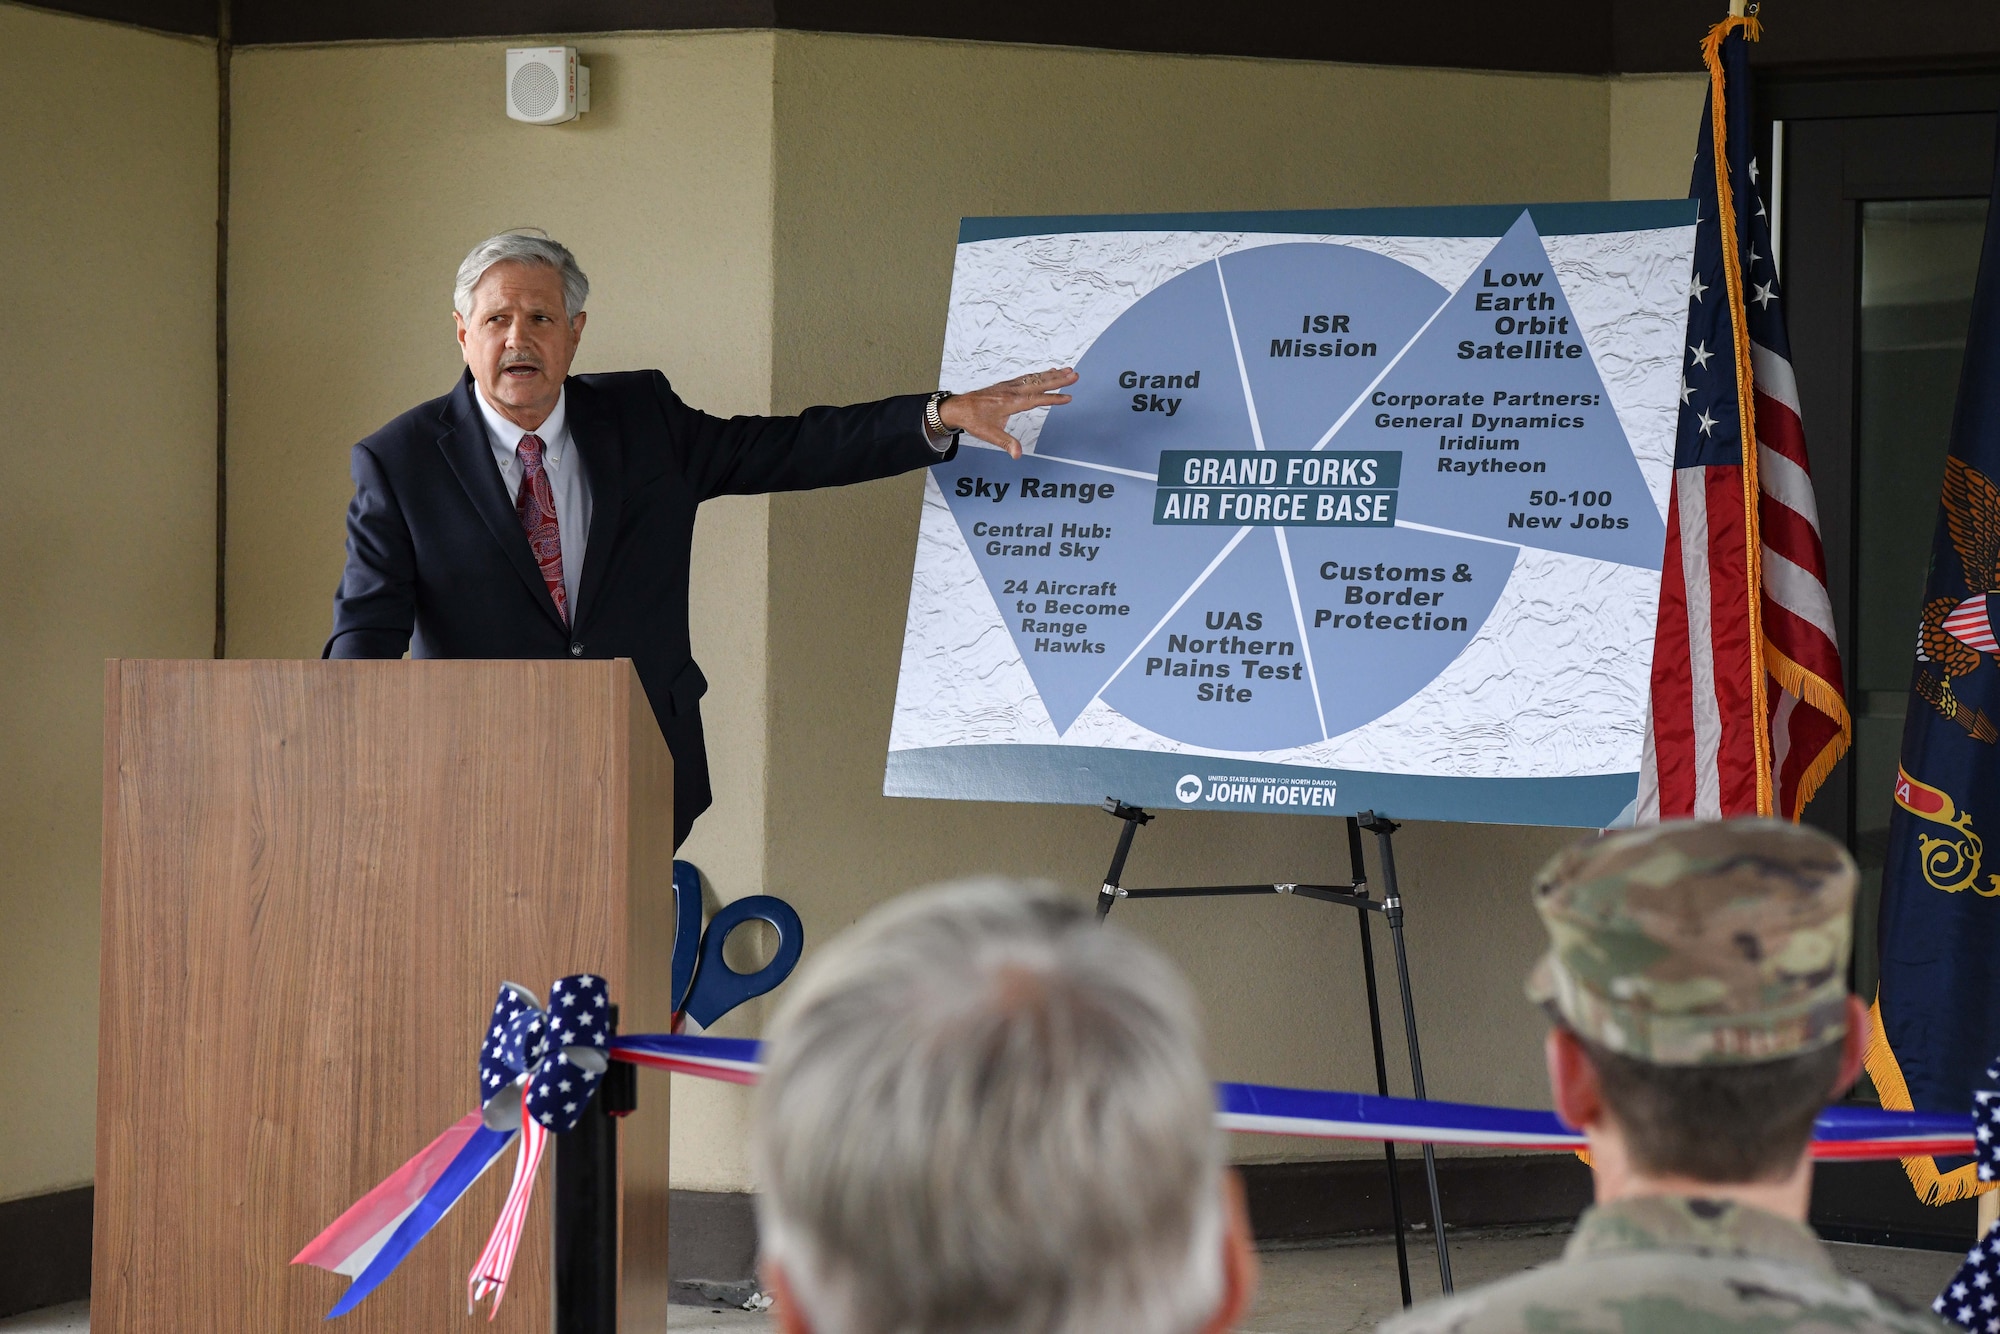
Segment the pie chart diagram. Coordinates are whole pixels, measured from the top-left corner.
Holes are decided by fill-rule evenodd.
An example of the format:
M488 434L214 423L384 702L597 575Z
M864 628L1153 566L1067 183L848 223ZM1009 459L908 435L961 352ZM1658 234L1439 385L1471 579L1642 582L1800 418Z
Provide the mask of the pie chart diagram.
M1169 742L1252 757L1333 740L1382 718L1428 687L1474 644L1531 550L1657 570L1665 536L1660 516L1542 240L1525 210L1456 290L1377 250L1325 241L1271 242L1233 250L1162 281L1118 314L1079 358L1072 404L1050 413L1032 451L1019 461L970 441L932 474L1059 739L1095 706L1110 709Z

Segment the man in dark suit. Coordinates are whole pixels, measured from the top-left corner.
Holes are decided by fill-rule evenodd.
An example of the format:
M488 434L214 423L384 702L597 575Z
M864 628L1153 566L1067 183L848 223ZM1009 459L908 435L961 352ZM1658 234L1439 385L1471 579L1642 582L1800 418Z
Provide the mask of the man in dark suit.
M353 447L346 564L323 657L344 658L582 658L631 657L675 760L675 845L712 800L698 703L708 683L692 657L688 625L690 552L697 506L711 496L807 489L873 480L949 459L962 431L1021 455L1005 425L1014 413L1067 402L1074 371L1053 369L968 394L908 395L851 407L814 407L796 417L719 419L685 405L658 370L567 376L584 327L588 282L567 249L539 233L509 231L476 246L457 273L454 319L467 370L451 393L410 410Z

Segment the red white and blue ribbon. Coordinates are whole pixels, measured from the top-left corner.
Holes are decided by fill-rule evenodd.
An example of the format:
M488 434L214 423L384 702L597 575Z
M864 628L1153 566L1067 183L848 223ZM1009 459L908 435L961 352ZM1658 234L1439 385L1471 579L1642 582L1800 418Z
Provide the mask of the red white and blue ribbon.
M514 983L502 984L481 1049L479 1067L481 1110L468 1114L355 1204L292 1259L355 1279L328 1317L343 1315L379 1286L518 1137L521 1145L512 1185L491 1235L468 1279L468 1308L489 1295L494 1299L489 1320L502 1302L549 1134L573 1129L608 1065L609 1001L604 978L582 973L557 980L546 1011L531 991Z
M489 1294L493 1299L489 1320L498 1312L520 1242L539 1166L551 1133L565 1133L576 1126L607 1067L611 1024L606 980L588 973L561 978L552 986L550 1005L545 1012L531 992L513 983L503 983L480 1059L483 1114L487 1126L520 1129L521 1143L514 1179L488 1242L468 1278L468 1312Z
M1585 1147L1585 1138L1549 1112L1363 1094L1220 1082L1218 1089L1218 1124L1228 1130L1318 1138L1444 1144L1536 1150L1572 1151ZM1963 1116L1839 1106L1826 1109L1815 1124L1814 1157L1835 1160L1900 1157L1920 1153L1966 1154L1974 1141ZM761 1071L759 1044L753 1041L677 1035L633 1035L613 1038L612 1057L653 1068L753 1085Z
M346 1314L386 1279L514 1140L514 1132L487 1129L480 1112L472 1111L356 1203L293 1258L292 1263L313 1265L354 1279L327 1318Z
M474 1299L492 1292L497 1310L524 1223L530 1188L547 1134L573 1128L596 1080L580 1083L581 1060L605 1056L649 1068L750 1085L763 1073L757 1041L667 1033L613 1036L580 1052L575 1044L605 1030L573 1022L579 1003L595 1014L602 979L564 978L548 1013L523 1018L533 998L517 988L503 990L487 1052L501 1035L498 1071L514 1075L497 1093L528 1088L513 1100L515 1122L495 1129L490 1097L487 1114L469 1114L350 1209L293 1260L353 1276L355 1281L328 1316L343 1315L379 1284L513 1140L519 1126L537 1143L525 1142L506 1207L470 1280ZM1218 1084L1218 1125L1227 1130L1331 1139L1447 1144L1538 1151L1574 1151L1586 1140L1550 1112L1236 1083ZM1814 1157L1830 1161L1973 1153L1973 1131L1963 1116L1833 1106L1815 1122ZM482 1086L490 1090L493 1072L482 1054ZM565 1044L560 1055L551 1056L551 1041Z

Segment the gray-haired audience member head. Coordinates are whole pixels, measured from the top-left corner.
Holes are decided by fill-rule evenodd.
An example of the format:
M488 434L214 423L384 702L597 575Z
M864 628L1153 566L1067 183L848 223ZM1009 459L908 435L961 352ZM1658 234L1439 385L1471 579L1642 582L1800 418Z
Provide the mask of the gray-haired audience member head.
M584 309L590 289L589 281L569 249L539 229L518 229L497 234L474 246L457 270L453 296L454 309L460 316L470 319L474 309L473 293L487 270L497 263L510 262L544 266L553 269L560 279L566 313L572 320Z
M1147 945L1095 921L1089 911L1005 882L975 882L916 892L881 908L818 952L790 989L768 1034L753 1142L766 1280L784 1334L1196 1334L1228 1328L1245 1311L1256 1282L1240 1188L1225 1167L1195 1004L1173 967Z

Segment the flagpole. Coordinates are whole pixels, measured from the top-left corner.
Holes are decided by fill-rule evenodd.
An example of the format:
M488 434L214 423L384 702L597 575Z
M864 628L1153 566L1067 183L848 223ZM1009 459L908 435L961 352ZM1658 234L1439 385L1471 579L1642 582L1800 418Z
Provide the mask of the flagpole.
M1711 29L1701 46L1710 81L1710 121L1724 280L1728 299L1740 434L1744 524L1745 620L1749 630L1749 669L1750 717L1755 756L1756 815L1774 815L1776 776L1772 770L1772 745L1767 689L1766 643L1761 612L1761 558L1759 461L1752 373L1738 228L1734 205L1735 185L1729 177L1726 119L1726 93L1721 47L1729 32L1740 27L1747 39L1756 40L1759 24L1746 0L1730 0L1731 15Z

